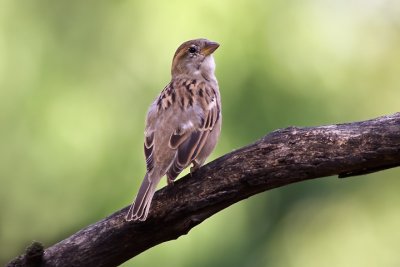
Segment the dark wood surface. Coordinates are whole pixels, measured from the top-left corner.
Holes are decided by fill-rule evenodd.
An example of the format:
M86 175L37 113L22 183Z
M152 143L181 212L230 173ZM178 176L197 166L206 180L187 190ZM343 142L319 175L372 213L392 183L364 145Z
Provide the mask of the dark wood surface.
M366 121L318 127L300 128L292 127L275 131L252 144L222 156L198 170L192 176L188 175L177 181L172 185L159 190L155 195L148 219L144 222L126 222L124 217L129 207L122 209L102 220L86 227L73 235L46 249L42 252L36 243L33 247L37 253L31 253L29 247L26 253L11 261L8 266L116 266L146 250L163 242L177 238L188 233L191 229L219 211L241 200L270 189L306 180L335 175L346 177L374 172L398 166L400 165L400 112L390 116L386 116Z

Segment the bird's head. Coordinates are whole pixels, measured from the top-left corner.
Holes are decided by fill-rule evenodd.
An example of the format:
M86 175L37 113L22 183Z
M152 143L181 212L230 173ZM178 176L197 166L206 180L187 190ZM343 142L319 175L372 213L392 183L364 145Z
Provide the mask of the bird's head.
M187 41L180 45L175 53L173 60L171 73L173 77L181 75L200 76L204 77L206 80L214 76L215 64L212 54L219 46L219 44L215 42L210 41L206 39L196 39L194 40Z

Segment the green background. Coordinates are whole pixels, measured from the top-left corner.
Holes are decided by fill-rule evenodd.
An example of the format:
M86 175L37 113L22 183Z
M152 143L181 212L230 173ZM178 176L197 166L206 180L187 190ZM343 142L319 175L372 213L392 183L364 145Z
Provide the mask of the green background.
M215 54L223 106L223 127L221 139L210 160L254 141L273 130L290 126L312 126L369 119L399 111L400 93L400 2L387 0L344 1L312 0L284 1L279 0L199 1L67 1L41 0L33 1L1 0L0 5L0 264L19 254L34 239L48 246L127 205L132 201L145 171L142 145L145 114L148 106L169 80L172 56L179 44L189 39L205 37L222 44ZM279 267L348 266L400 266L399 168L361 177L342 180L332 177L295 184L263 193L234 205L212 217L178 240L162 244L141 254L122 266L275 266Z

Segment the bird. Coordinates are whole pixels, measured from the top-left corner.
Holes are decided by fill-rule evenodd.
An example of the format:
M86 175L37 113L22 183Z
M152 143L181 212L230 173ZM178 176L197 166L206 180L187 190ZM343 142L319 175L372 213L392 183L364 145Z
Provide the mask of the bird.
M215 61L213 55L214 51L219 47L219 43L202 38L184 42L177 49L173 57L171 71L171 80L161 92L148 109L146 120L144 144L144 152L146 160L146 172L136 197L131 206L126 216L126 221L145 221L148 216L152 200L157 186L162 177L166 175L168 186L173 184L173 182L184 169L191 165L190 172L191 174L202 166L215 147L220 136L222 119L221 106L221 101L218 83L215 74Z

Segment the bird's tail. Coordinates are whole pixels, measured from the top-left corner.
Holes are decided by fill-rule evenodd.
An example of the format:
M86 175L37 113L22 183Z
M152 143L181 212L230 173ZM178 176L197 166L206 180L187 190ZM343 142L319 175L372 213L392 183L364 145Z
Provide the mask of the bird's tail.
M159 179L156 180L152 179L146 174L141 185L138 193L128 212L126 216L126 221L143 221L147 218L149 211L150 205L156 189L157 184Z

